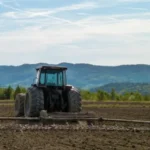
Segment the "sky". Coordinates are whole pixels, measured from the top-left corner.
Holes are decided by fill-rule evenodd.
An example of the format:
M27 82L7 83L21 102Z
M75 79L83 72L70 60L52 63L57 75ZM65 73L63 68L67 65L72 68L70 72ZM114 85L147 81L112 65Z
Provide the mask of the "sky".
M26 63L30 64L43 62L52 64L56 64L61 62L80 63L85 63L99 65L111 66L127 64L150 64L150 0L54 0L0 0L0 65L20 65Z

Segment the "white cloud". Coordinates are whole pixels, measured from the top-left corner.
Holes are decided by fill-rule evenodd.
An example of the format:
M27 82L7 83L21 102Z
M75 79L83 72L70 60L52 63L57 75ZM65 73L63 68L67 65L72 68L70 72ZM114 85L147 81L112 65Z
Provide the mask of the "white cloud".
M29 10L28 12L28 16L29 18L40 16L47 16L58 13L66 11L70 11L84 9L92 9L97 7L96 3L92 2L87 2L85 3L75 4L68 6L58 8L50 10L49 12L49 10L45 11L33 10L34 11L30 10L32 11Z
M126 34L143 33L150 33L150 20L131 19L129 20L125 20L112 23L110 23L102 25L98 24L93 27L95 28L91 27L93 26L89 27L89 33L94 34Z
M24 18L28 18L43 17L48 17L50 15L62 12L68 11L88 9L92 9L97 7L97 4L93 2L86 2L84 3L75 4L68 6L66 6L62 7L49 10L50 9L43 9L45 10L39 9L28 9L23 11L23 10L12 7L7 5L3 3L0 5L6 6L4 7L8 7L14 10L15 10L17 11L11 12L7 12L1 15L1 16L13 18L17 19L17 18L19 19Z
M13 64L22 63L25 61L32 63L39 62L58 63L61 61L78 62L93 63L107 65L111 65L120 64L121 62L134 63L134 62L147 63L149 59L148 56L150 54L149 50L150 46L150 13L149 11L141 13L141 12L129 14L130 13L124 14L118 13L109 15L109 14L93 13L89 14L87 10L104 6L108 2L101 1L101 3L95 2L86 2L78 4L71 4L73 5L52 9L30 9L20 10L9 7L8 2L7 4L1 3L4 7L10 8L12 10L0 15L0 22L1 26L0 33L0 50L1 56L6 58L7 54L11 55L14 60ZM132 2L142 2L139 0L137 1L133 0L116 0L115 3ZM75 9L76 18L70 18L65 16L66 13L71 14ZM6 59L0 59L0 63L4 62L7 63L10 56ZM16 7L20 7L17 1L13 1ZM20 57L15 60L15 58Z
M12 6L8 4L5 3L9 1L3 1L1 0L0 3L0 5L11 10L18 11L22 11L20 9ZM12 2L11 0L10 2ZM13 2L14 2L14 1L13 0ZM16 3L15 2L15 4L16 4Z
M62 23L62 22L56 25L53 25L56 27L51 28L51 26L47 26L46 28L41 28L45 26L46 25L38 25L10 32L7 32L1 33L0 40L0 44L2 48L0 48L0 52L12 52L25 51L27 52L34 51L32 52L41 51L51 46L55 46L65 44L69 44L80 41L84 43L87 39L93 40L99 38L104 40L106 44L105 46L107 47L107 40L117 43L117 42L113 39L118 37L120 38L119 42L124 41L128 44L134 43L136 45L137 40L139 43L143 38L143 40L148 42L148 38L141 36L143 37L136 38L137 34L150 34L150 20L144 20L136 19L119 21L113 21L108 23L106 20L102 20L106 23L102 23L100 19L97 17L93 17L95 18L90 18L77 22L82 26L75 26L71 24ZM106 39L103 38L106 37Z

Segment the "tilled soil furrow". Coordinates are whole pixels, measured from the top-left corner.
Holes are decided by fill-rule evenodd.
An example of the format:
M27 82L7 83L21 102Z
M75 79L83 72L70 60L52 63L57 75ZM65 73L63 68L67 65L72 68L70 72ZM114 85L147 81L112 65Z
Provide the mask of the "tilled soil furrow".
M27 125L17 124L1 124L0 126L0 130L7 130L24 131L28 130L33 131L38 131L42 130L40 131L47 130L88 130L95 131L93 130L109 131L130 131L134 132L145 131L150 131L150 127L132 127L116 126L109 125L99 126L87 126L89 125L82 127L84 126L76 125L43 125L45 126L41 125L33 125L25 124Z

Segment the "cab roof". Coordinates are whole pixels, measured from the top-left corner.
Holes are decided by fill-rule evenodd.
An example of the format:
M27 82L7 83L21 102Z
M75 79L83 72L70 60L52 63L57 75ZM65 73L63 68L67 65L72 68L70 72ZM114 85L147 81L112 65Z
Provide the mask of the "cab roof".
M67 68L66 67L56 66L41 66L36 68L37 72L39 70L67 70Z

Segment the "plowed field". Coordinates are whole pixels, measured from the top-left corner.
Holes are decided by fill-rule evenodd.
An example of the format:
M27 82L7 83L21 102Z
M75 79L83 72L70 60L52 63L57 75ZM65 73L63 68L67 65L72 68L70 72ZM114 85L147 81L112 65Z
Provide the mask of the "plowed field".
M84 125L78 128L73 126L66 127L64 126L57 128L57 124L52 128L48 128L48 130L33 130L35 129L29 130L23 130L21 129L17 130L9 128L0 130L0 150L99 150L128 150L132 149L137 150L150 150L150 125L139 124L121 123L112 122L112 123L103 122L96 126L96 128L92 127L84 127ZM98 103L89 103L84 103L83 111L93 111L99 116L107 118L112 118L142 120L150 120L150 103L116 103L118 102L108 103L104 102ZM0 103L0 116L14 116L13 109L13 103ZM0 122L0 125L7 126L9 125L9 122L5 123L6 122Z

